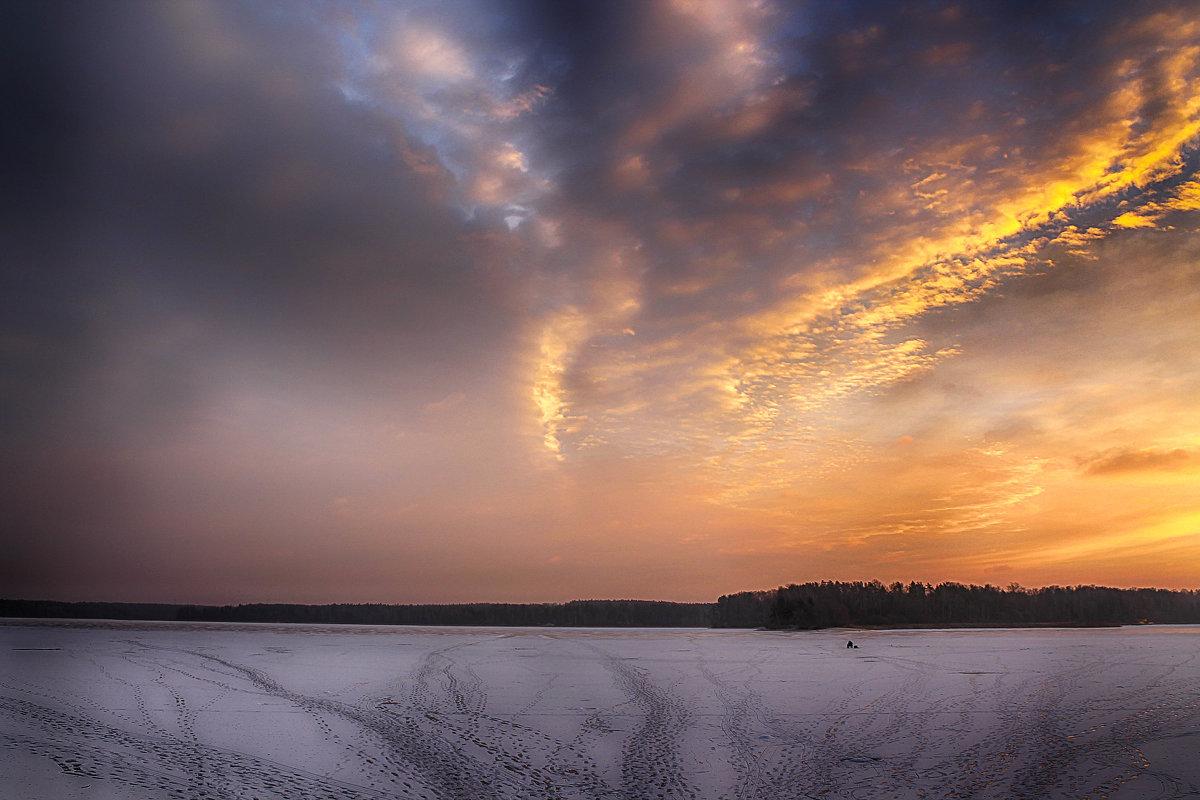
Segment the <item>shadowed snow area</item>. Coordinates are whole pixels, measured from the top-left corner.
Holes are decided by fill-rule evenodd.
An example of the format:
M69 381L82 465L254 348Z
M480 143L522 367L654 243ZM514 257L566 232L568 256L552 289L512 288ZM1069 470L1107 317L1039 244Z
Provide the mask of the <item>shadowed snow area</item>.
M147 623L0 621L0 798L404 799L579 798L925 798L1194 797L1200 790L1200 768L1194 756L1200 733L1200 627L1149 627L1091 630L989 630L784 633L704 630L456 629Z

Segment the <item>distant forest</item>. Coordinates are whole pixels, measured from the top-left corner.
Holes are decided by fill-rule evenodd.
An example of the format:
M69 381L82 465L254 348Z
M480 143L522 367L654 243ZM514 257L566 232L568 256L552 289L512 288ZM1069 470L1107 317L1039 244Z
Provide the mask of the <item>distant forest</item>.
M794 629L817 629L833 627L1042 626L1091 626L1146 623L1200 623L1200 590L1126 589L1092 586L1028 588L967 585L951 582L939 584L823 581L788 585L773 590L742 592L720 597L714 604L634 600L581 600L562 603L517 604L495 603L402 605L374 604L253 604L220 606L24 600L0 600L0 617L333 624L494 626L669 627L704 627Z
M521 604L495 603L400 605L378 604L340 604L318 605L282 604L252 604L215 606L90 602L0 600L0 617L71 618L95 619L334 624L490 626L661 627L710 627L713 603L686 603L634 600L581 600L562 603Z
M841 582L824 581L790 585L767 591L745 592L719 597L713 613L713 627L762 627L776 629L814 629L849 626L1013 626L1046 625L1089 626L1147 623L1200 623L1200 590L1122 589L1095 586L1049 587L1028 589L1015 584L1005 588L945 582L935 586L921 583Z

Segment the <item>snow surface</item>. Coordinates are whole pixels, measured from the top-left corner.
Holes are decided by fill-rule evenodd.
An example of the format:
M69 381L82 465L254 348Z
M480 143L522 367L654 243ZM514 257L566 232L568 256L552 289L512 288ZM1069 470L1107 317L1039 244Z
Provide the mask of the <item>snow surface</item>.
M345 798L698 798L1192 798L1200 793L1200 628L1155 626L1093 630L832 631L795 633L701 630L525 629L20 621L0 621L0 797L27 800L184 798L333 800Z

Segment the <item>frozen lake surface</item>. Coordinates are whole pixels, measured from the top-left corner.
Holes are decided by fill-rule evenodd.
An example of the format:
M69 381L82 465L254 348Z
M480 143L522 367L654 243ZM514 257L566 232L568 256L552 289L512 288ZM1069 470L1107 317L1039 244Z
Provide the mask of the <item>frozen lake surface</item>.
M1196 797L1200 788L1200 628L1156 626L1094 630L988 630L773 633L764 631L446 628L0 621L0 798L44 798L397 799L584 798L1119 798ZM861 648L845 649L848 634Z

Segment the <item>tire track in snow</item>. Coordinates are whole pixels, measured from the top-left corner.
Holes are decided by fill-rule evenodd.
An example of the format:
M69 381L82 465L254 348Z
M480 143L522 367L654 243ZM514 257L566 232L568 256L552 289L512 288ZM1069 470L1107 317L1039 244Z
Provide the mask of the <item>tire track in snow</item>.
M687 781L680 754L680 739L691 722L692 712L685 702L670 690L657 686L650 681L646 672L594 645L583 643L586 647L600 656L618 688L641 710L641 721L627 738L623 751L621 768L622 782L622 797L628 800L666 800L670 798L696 798L696 792Z

